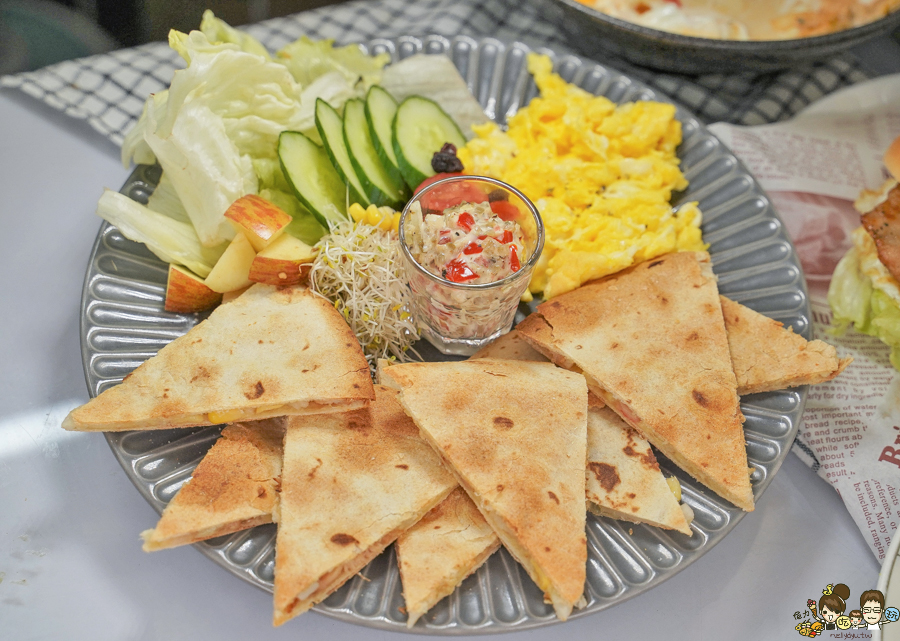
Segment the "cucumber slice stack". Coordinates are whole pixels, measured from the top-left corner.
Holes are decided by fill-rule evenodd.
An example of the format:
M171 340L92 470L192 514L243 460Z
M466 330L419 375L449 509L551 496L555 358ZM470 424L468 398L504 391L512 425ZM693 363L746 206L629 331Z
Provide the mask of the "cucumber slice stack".
M283 132L279 138L278 154L284 174L302 204L326 227L345 219L348 204L357 203L365 207L371 204L401 208L413 189L435 173L431 166L432 156L449 142L461 148L466 141L457 125L435 102L420 96L411 96L399 104L380 86L372 86L364 101L354 98L345 104L343 117L323 99L316 100L315 123L323 143L321 147L300 132Z
M278 153L283 173L301 203L327 228L332 224L346 219L346 186L332 164L325 150L302 133L286 131L279 135Z
M456 123L432 100L419 96L409 96L399 106L393 122L392 142L400 170L407 184L414 189L427 178L435 174L431 164L434 153L440 150L444 144L449 142L459 148L466 144L466 140Z
M362 100L352 99L345 104L344 111L343 134L351 162L370 202L378 206L386 205L396 209L401 206L404 199L401 191L394 183L379 158L371 137L365 115L365 106Z
M371 202L366 195L359 177L353 167L344 137L342 118L334 108L321 98L316 99L315 119L316 127L323 141L323 146L332 162L334 167L345 183L349 186L351 202L355 202L367 207Z
M411 193L400 171L392 142L394 118L397 112L398 104L386 90L377 85L373 85L368 92L365 105L365 114L371 138L379 159L395 185L407 198Z

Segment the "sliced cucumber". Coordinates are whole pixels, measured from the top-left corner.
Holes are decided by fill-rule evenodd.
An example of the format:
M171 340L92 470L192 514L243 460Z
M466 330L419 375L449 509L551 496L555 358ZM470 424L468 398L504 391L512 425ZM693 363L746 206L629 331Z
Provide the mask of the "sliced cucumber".
M316 127L323 141L323 146L334 167L341 178L350 188L350 198L351 204L355 202L367 207L371 202L366 195L360 180L353 168L344 138L342 118L334 108L321 98L316 99L315 119Z
M378 85L373 85L367 93L365 105L365 114L371 138L379 159L386 170L397 190L405 199L410 193L408 187L400 171L392 143L392 123L398 107L398 103L385 89Z
M325 150L300 132L285 131L279 135L278 155L284 175L300 202L327 228L336 223L349 218L346 214L346 186L332 164Z
M373 144L365 117L365 106L361 99L353 99L345 102L344 111L343 134L352 165L361 182L367 196L372 203L379 206L386 205L396 209L400 206L402 199L400 192L394 186L380 160Z
M434 153L440 150L444 144L449 142L460 148L466 144L466 140L456 123L433 101L420 96L409 96L399 106L392 125L392 142L400 170L406 182L411 189L415 189L425 179L435 174L431 164Z

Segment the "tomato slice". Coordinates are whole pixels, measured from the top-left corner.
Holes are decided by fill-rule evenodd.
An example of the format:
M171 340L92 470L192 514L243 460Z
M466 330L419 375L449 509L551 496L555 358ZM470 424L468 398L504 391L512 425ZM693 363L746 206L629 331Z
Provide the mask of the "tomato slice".
M495 239L502 244L507 244L513 241L513 236L512 232L508 230L504 230L501 236L499 238Z
M448 263L442 271L443 277L452 282L461 283L475 279L479 276L473 271L463 262L458 259L454 259Z
M467 232L471 231L472 227L473 227L475 222L473 216L468 212L462 212L458 217L457 221L457 225L462 229Z
M448 177L459 176L464 175L460 172L444 173L438 173L430 177L425 179L414 191L414 195L433 183Z
M497 200L490 203L491 208L494 213L504 221L510 221L518 219L521 215L519 209L512 203L506 200Z
M483 252L482 246L474 242L470 242L463 250L463 254L470 255Z
M518 257L516 245L512 244L510 248L510 262L512 271L515 272L519 271L521 267L520 262Z
M465 202L472 203L479 203L488 201L488 196L476 185L469 181L460 181L439 187L425 195L421 201L424 213L442 213L445 209ZM442 179L454 176L462 176L462 173L439 173L425 180L415 189L414 193L418 193L426 187Z

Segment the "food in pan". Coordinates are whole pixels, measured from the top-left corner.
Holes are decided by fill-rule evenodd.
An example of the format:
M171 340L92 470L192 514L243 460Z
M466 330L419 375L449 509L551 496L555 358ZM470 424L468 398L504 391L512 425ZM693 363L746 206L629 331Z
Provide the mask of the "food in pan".
M577 0L582 3L607 15L646 27L693 37L732 40L784 40L824 35L867 24L883 17L900 7L899 0L758 0Z

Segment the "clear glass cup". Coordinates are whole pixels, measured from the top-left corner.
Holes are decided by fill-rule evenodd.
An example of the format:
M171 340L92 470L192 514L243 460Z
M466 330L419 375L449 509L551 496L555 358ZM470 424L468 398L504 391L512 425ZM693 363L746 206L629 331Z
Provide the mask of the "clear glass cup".
M405 207L400 218L399 232L407 279L412 293L413 313L422 335L442 353L468 356L511 329L518 303L530 282L531 274L543 248L544 238L543 224L535 205L517 189L499 180L478 176L454 176L437 181L416 194ZM521 266L519 270L498 281L478 284L455 283L430 272L416 261L407 242L405 228L409 216L418 214L418 202L424 215L443 213L443 209L464 202L491 202L493 211L506 220L515 220L521 229L525 255L520 258ZM506 205L496 205L496 201L506 201Z

